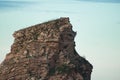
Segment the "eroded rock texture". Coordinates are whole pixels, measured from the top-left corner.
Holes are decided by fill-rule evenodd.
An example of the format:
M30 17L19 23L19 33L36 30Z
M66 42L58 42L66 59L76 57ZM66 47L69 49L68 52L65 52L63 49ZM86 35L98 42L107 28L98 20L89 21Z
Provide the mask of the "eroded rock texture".
M61 18L59 19L58 19L50 21L40 24L29 27L15 32L13 35L15 39L13 44L11 47L11 51L8 55L7 53L5 60L1 63L0 68L0 80L90 80L90 78L93 66L92 68L92 66L87 60L80 56L78 54L75 50L75 45L74 38L76 34L72 29L72 26L69 21L69 18Z

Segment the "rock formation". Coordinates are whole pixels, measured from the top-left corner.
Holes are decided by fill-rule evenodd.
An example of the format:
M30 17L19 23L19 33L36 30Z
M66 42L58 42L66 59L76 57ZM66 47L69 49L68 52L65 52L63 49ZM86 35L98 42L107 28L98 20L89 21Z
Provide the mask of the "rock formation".
M75 45L74 38L76 34L72 29L72 26L69 21L69 18L63 18L65 17L50 21L40 24L35 25L27 28L16 31L13 35L15 39L13 44L11 47L11 51L8 55L7 53L5 60L0 64L0 80L90 80L90 78L93 66L92 68L92 66L87 60L80 56L78 54L75 50Z

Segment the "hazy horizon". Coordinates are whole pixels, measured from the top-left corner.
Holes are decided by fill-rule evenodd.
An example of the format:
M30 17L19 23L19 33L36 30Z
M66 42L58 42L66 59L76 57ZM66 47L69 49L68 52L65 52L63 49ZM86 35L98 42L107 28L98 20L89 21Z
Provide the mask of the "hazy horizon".
M13 43L14 39L12 35L14 32L20 29L44 22L50 20L56 19L62 17L69 17L72 25L73 25L73 30L77 32L77 34L75 38L76 45L76 49L80 56L85 56L88 61L92 64L93 64L92 80L120 80L120 65L119 61L120 53L120 1L118 0L68 0L62 0L58 1L54 0L25 0L21 0L11 1L13 0L2 1L0 0L0 35L1 33L0 40L0 63L5 59L5 55L10 52L10 48Z

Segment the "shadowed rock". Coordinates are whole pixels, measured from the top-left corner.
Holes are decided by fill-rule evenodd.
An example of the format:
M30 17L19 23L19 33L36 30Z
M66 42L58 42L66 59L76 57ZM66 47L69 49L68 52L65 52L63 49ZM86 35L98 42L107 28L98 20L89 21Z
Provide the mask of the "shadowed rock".
M8 55L7 53L5 60L1 63L0 68L0 80L90 80L90 78L93 66L92 68L92 66L87 60L80 56L78 54L75 50L75 45L74 38L76 34L72 29L72 26L69 21L69 18L61 18L40 24L39 24L26 28L16 31L13 35L15 39L13 44L11 47L11 51Z

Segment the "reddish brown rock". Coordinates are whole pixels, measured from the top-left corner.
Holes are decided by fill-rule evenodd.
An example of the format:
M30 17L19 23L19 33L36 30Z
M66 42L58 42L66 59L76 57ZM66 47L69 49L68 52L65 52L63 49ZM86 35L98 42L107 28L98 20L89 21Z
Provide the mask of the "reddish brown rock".
M16 31L13 35L15 39L13 44L11 47L11 51L8 55L7 53L5 60L1 63L0 68L0 80L90 80L90 78L93 66L92 68L92 66L87 60L80 56L78 54L75 50L75 45L74 38L76 34L72 29L72 26L69 21L69 18L62 18L58 19L50 21L40 24L36 25L23 29Z

